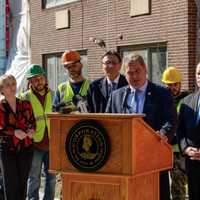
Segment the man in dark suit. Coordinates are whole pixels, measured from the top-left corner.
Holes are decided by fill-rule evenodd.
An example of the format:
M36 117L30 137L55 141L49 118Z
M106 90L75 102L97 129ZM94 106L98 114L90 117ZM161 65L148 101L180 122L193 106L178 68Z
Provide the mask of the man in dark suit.
M109 100L107 105L106 112L113 113L145 113L144 119L153 129L159 133L164 140L170 142L173 137L176 127L176 121L177 123L176 115L176 111L175 107L173 103L173 98L168 90L147 80L147 68L142 57L139 55L135 55L125 60L126 78L129 84L129 85L119 89L113 92ZM160 173L160 200L170 200L169 182L169 178L168 171L164 171Z
M199 89L195 92L186 97L181 101L181 105L179 113L179 121L178 125L177 134L179 145L182 152L186 157L186 171L188 178L189 199L192 200L199 200L200 198L200 89L199 91L200 85L200 63L199 63L196 68L196 81L198 88Z
M112 91L119 88L124 86L128 84L127 83L126 78L122 75L120 73L122 62L120 55L117 52L113 51L107 51L102 57L102 68L105 74L105 76L92 82L90 85L88 92L87 98L89 110L89 112L100 113L104 113L106 108L107 102Z

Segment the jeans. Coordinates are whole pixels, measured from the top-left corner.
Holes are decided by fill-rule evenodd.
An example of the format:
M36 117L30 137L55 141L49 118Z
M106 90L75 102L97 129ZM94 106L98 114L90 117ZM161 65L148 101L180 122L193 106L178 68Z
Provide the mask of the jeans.
M28 183L28 187L27 194L28 200L39 200L39 193L40 183L41 171L43 174L44 173L45 178L44 189L44 195L43 200L53 200L54 198L55 193L56 175L48 172L49 164L49 151L39 150L41 149L34 148L32 164L31 169L29 176ZM42 171L43 168L43 172Z

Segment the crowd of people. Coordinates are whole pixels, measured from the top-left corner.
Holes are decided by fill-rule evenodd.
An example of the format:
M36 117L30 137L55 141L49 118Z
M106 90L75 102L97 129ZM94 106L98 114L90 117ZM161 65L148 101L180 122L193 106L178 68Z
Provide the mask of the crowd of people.
M147 73L147 67L142 56L138 55L133 55L122 60L119 54L115 51L108 51L101 58L101 66L105 75L97 80L90 81L83 76L82 71L83 66L80 55L77 51L70 50L63 53L61 61L69 76L68 80L60 84L55 94L49 87L43 67L37 64L32 64L29 68L26 74L28 89L17 97L16 92L16 79L11 75L4 75L0 77L0 167L3 178L4 188L4 199L9 200L39 200L39 194L41 174L45 175L44 200L53 200L55 195L56 175L49 172L49 145L50 133L46 117L46 113L54 111L64 113L74 111L96 113L145 113L144 121L152 127L162 137L160 138L173 146L174 154L174 165L172 171L164 171L160 172L160 200L185 200L187 192L190 200L200 200L200 128L200 93L198 89L200 88L200 63L196 68L196 75L197 91L190 94L181 90L181 83L182 79L180 71L175 67L167 67L162 76L163 87L148 80ZM122 63L125 70L125 76L120 73Z

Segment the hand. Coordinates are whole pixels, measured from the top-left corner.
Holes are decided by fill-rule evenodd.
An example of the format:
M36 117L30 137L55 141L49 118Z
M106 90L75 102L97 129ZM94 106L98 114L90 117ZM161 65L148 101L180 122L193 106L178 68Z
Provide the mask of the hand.
M33 137L33 135L35 131L32 129L28 129L27 134L27 135L31 140Z
M184 152L185 154L189 156L191 160L200 160L200 150L196 148L192 147L187 147Z
M163 142L168 142L168 137L160 132L161 131L156 131L156 133L160 135L161 139L161 142L165 141Z
M19 139L22 140L27 137L27 134L23 131L19 129L18 129L14 131L15 136Z

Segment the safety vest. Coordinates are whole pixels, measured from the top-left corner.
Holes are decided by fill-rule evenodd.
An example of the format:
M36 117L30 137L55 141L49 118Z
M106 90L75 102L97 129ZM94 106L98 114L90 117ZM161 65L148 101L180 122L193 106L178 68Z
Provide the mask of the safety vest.
M33 113L35 117L36 121L36 131L33 135L33 141L37 143L37 142L41 142L44 136L46 126L48 129L48 135L50 138L50 134L49 125L46 117L46 113L51 112L52 112L52 93L50 90L47 94L45 98L44 108L36 96L30 88L30 90L23 94L22 95L22 99L26 99L26 100L30 101L33 109Z
M58 88L60 95L60 101L67 102L72 101L73 98L75 94L74 94L73 90L69 81L68 81L64 83L61 83L58 87ZM79 95L81 96L85 96L87 95L87 91L89 87L90 81L88 80L84 80L84 81L79 91Z

